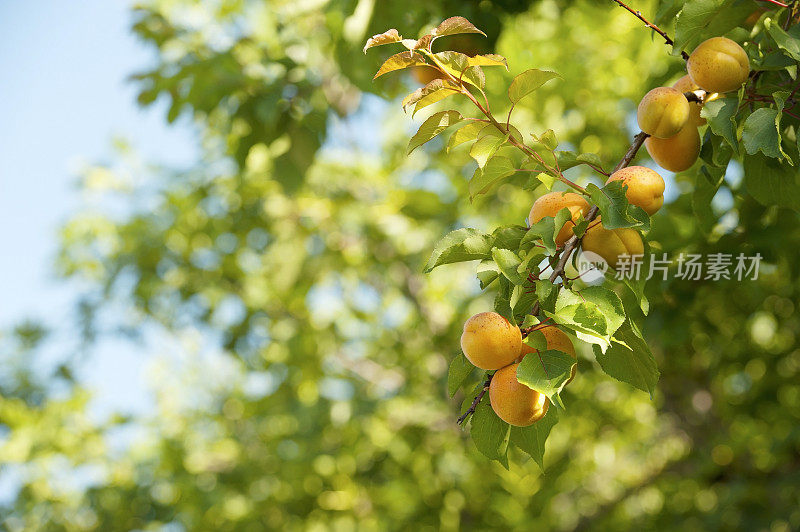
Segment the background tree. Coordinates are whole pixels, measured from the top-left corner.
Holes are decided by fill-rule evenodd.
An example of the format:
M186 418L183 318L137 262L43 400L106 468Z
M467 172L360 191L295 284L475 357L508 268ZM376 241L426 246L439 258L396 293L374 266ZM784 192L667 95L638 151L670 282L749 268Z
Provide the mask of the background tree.
M150 1L137 8L134 31L160 54L157 68L137 75L141 104L170 99L169 121L188 113L202 132L203 159L185 170L154 169L143 183L126 182L125 160L102 170L112 178L106 205L129 204L132 212L87 211L65 226L59 267L65 277L85 279L86 340L90 342L108 305L125 305L131 317L122 329L159 326L196 345L196 357L163 371L157 413L145 419L114 418L98 426L85 415L86 393L61 370L67 392L49 396L45 385L3 378L0 421L5 428L0 457L23 485L13 504L1 509L8 529L156 529L169 523L177 529L433 529L529 527L533 521L543 528L607 527L792 529L800 527L800 402L797 304L798 226L795 171L765 172L786 187L762 187L765 176L731 161L709 179L694 168L674 176L666 203L649 237L653 249L670 253L761 253L765 260L758 282L654 280L646 287L651 310L644 331L662 374L653 398L604 376L589 351L578 352L578 375L566 394L571 422L557 424L548 441L545 469L517 454L509 470L485 459L453 422L460 412L446 394L447 364L456 353L463 320L493 303L475 282L473 264L421 272L439 235L465 225L485 230L523 220L535 195L512 181L470 203L468 181L475 167L464 149L444 154L434 143L405 156L412 127L395 100L419 85L410 75L371 84L381 58L360 54L364 39L394 25L407 36L457 13L481 24L489 39L459 43L466 52L495 50L507 57L514 73L532 67L559 71L564 80L544 86L517 106L515 122L522 131L556 130L563 144L613 163L629 145L636 102L651 88L678 80L685 64L631 14L609 2L425 2L423 7L349 0L314 4L263 0L227 2ZM769 69L796 66L797 27L786 23L788 11L772 2L690 0L635 5L690 50L705 37L728 32L770 32ZM22 329L2 346L20 376L41 334ZM797 163L796 120L786 98L782 147ZM693 20L708 5L725 14L726 26L714 19L684 33L670 21ZM487 78L488 97L499 99L512 76ZM123 429L141 434L125 449L114 448L113 435ZM215 347L228 355L211 365L204 354ZM752 31L744 26L750 13L764 11ZM592 172L578 166L576 180Z

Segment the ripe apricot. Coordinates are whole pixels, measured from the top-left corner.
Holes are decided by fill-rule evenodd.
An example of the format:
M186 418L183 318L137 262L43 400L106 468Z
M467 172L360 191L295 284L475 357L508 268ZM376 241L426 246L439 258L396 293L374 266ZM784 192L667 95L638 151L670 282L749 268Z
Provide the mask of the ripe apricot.
M692 124L688 124L676 135L667 139L648 137L645 142L645 147L652 158L660 167L673 172L680 172L688 169L697 161L701 147L701 140L697 128Z
M495 370L506 366L514 361L519 355L522 339L520 329L512 324L497 312L483 312L473 316L465 322L461 339L461 348L466 358L476 367L486 370Z
M549 402L546 396L532 389L517 381L516 372L519 364L515 363L499 370L493 375L489 389L490 404L497 415L503 420L512 425L519 426L528 426L545 416L549 406Z
M713 37L700 44L691 54L687 62L687 70L693 81L701 88L709 92L715 92L722 93L737 90L747 80L750 70L749 60L743 48L736 42L724 37Z
M598 223L588 229L582 241L582 247L584 251L592 252L602 257L613 269L618 267L621 255L644 255L644 246L641 237L637 231L629 228L620 228L609 230L602 226L602 223Z
M534 203L529 214L529 221L532 225L545 217L555 217L562 208L567 208L571 214L571 220L567 220L556 235L555 241L558 246L563 245L573 234L571 227L581 220L590 209L590 205L581 195L574 193L550 192L539 197Z
M682 93L671 87L658 87L648 92L639 103L637 111L637 119L640 129L649 135L661 138L667 138L677 134L689 119L690 110L688 101Z
M577 360L576 352L571 340L565 333L555 326L546 326L537 330L543 334L546 340L546 345L548 350L557 350L567 353ZM523 342L520 355L515 362L519 363L528 353L535 353L538 351ZM571 382L576 374L577 366L573 366L571 372L570 376L565 385Z
M608 178L607 183L618 180L627 186L626 196L630 204L639 206L651 216L663 206L665 185L663 178L656 172L649 168L641 166L629 166L615 172ZM653 139L664 141L673 139Z
M419 83L422 85L426 85L435 79L442 77L442 73L430 66L415 66L410 69L412 77Z
M692 80L691 76L687 74L676 81L672 87L682 93L698 91L697 90L701 88ZM706 124L706 119L701 117L700 114L702 107L701 102L689 102L690 110L690 122L699 127ZM683 128L688 127L688 124Z

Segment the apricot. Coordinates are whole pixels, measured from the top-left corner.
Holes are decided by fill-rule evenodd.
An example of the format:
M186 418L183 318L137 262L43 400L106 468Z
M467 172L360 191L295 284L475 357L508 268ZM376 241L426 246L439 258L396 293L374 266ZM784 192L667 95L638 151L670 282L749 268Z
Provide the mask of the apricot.
M550 325L537 330L543 334L546 340L546 345L548 350L558 350L566 353L577 359L575 349L569 337L557 327ZM537 352L537 350L529 346L523 342L522 345L520 355L515 362L518 363L528 354ZM575 377L577 366L573 366L571 372L570 376L565 385L570 383Z
M618 180L627 186L626 196L629 203L640 207L650 215L655 213L663 206L665 185L663 178L656 172L649 168L641 166L629 166L615 172L608 178L607 183ZM662 142L673 139L654 139ZM695 134L698 131L694 127ZM645 141L651 140L652 136ZM694 126L686 126L692 128Z
M519 355L522 342L521 331L498 313L492 312L483 312L473 316L465 322L461 339L461 348L466 358L476 367L486 370L495 370L511 364Z
M411 68L411 75L416 81L422 85L426 85L435 79L437 79L444 76L436 69L429 66L415 66Z
M713 37L703 42L691 53L687 63L687 70L693 81L701 88L709 92L723 93L739 89L749 76L750 68L748 57L743 48L737 43L725 37Z
M571 214L571 219L564 223L557 234L555 240L556 244L559 246L563 245L573 234L571 227L581 220L590 209L590 205L581 195L574 193L550 192L539 197L534 203L529 214L529 222L533 224L546 217L555 217L563 208L567 208Z
M519 364L515 363L499 370L493 375L489 389L489 395L491 407L500 418L511 425L520 426L528 426L545 416L549 406L549 402L546 396L532 389L517 381L516 373Z
M658 87L648 92L639 103L637 111L637 119L640 129L649 135L661 138L667 138L677 134L689 120L690 110L688 101L682 93L671 87Z
M675 82L672 87L682 93L698 91L697 90L701 88L692 80L691 76L687 74ZM690 110L690 122L699 127L706 124L706 119L699 116L703 105L699 102L689 102Z
M644 246L641 237L635 230L628 228L620 228L609 230L602 226L602 223L598 223L588 229L582 241L582 247L584 251L592 252L602 257L613 269L618 267L621 255L644 255Z
M672 172L680 172L688 169L697 161L701 147L701 140L697 128L692 124L688 124L676 135L667 139L648 137L645 142L645 146L652 159L661 167Z

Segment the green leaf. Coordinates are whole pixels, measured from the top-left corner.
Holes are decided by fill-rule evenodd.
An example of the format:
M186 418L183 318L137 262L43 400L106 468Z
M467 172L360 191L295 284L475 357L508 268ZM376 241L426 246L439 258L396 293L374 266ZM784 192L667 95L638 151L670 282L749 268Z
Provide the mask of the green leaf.
M724 138L737 154L738 152L738 142L737 138L735 116L737 112L739 104L739 97L729 97L715 100L705 103L701 110L701 116L707 119L709 127L713 133Z
M507 249L493 248L491 251L493 259L498 266L502 274L512 283L516 285L520 285L524 283L524 277L519 274L517 269L522 261L518 255L513 251Z
M485 84L485 77L480 67L470 65L470 57L463 53L452 51L444 51L433 54L434 60L439 65L452 76L482 89Z
M440 23L431 33L432 36L436 38L450 35L470 33L480 34L486 37L486 34L475 26L465 18L460 16L455 16L447 19Z
M640 309L645 316L648 315L650 306L649 301L644 292L646 283L646 279L643 275L638 278L629 278L627 277L622 280L622 283L627 286L636 298Z
M370 48L386 44L402 42L402 38L396 29L390 29L383 33L374 35L367 40L363 50L364 54Z
M532 288L530 286L520 285L514 285L509 303L516 317L517 316L523 316L523 317L529 313L536 301L536 295L532 292Z
M406 96L403 100L401 105L406 113L408 107L415 104L419 104L415 107L414 114L420 109L460 92L460 88L455 84L450 81L437 78L433 80L423 87Z
M498 279L498 289L495 296L494 307L495 312L501 315L510 321L511 323L516 324L516 322L513 311L510 304L510 301L513 290L513 286L509 280L505 276L501 275Z
M685 49L691 52L697 45L708 38L723 35L741 24L750 14L753 10L753 3L734 0L689 0L684 5L681 11L677 16L673 52L676 56L681 50Z
M478 450L488 458L493 460L497 460L507 467L507 451L510 433L510 425L501 420L493 411L487 400L483 400L476 408L471 420L471 436Z
M757 154L753 156L744 158L744 183L747 190L757 201L767 206L774 205L791 208L800 212L800 182L798 182L798 172L786 164L782 164L776 159Z
M499 248L513 250L517 250L520 248L522 239L524 238L527 232L527 228L519 225L514 225L510 226L502 226L497 228L492 234L492 246Z
M492 260L487 259L478 264L477 271L477 277L479 280L480 286L482 290L484 289L497 279L500 274L500 270L496 263Z
M769 108L760 108L753 112L745 121L742 132L742 139L746 152L751 155L755 154L760 151L766 156L778 159L782 159L785 155L781 148L781 136L779 131L780 117L780 110Z
M652 397L660 374L653 356L637 327L631 321L625 321L615 335L615 339L623 343L615 342L603 353L598 346L592 345L596 358L602 369L610 376L646 392Z
M477 161L479 167L483 168L489 159L508 139L508 135L503 136L498 130L493 128L486 133L481 135L473 145L470 150L470 156Z
M569 379L572 369L576 364L576 359L566 353L555 350L540 350L534 353L530 353L525 356L517 369L517 381L545 395L557 404L561 401L556 397Z
M625 320L625 313L622 303L617 294L610 290L601 286L590 286L578 292L563 288L559 292L554 312L550 313L556 322L576 331L607 340L620 326Z
M555 217L545 217L531 226L520 244L522 246L539 241L544 245L546 251L551 255L555 253L557 249L555 241L555 237L566 222L571 219L571 213L566 207L557 213Z
M638 227L645 231L650 231L650 218L644 210L637 206L629 204L625 192L625 184L618 179L605 185L602 189L590 182L586 187L586 191L591 198L593 203L599 207L602 218L603 226L607 229Z
M448 372L448 379L447 383L450 396L454 396L455 394L475 368L466 358L461 352L451 361Z
M515 169L513 163L509 158L501 156L494 156L489 159L483 168L478 167L469 183L470 200L478 195L486 193L496 182L515 173Z
M389 57L381 66L373 78L374 79L390 72L404 69L413 66L420 66L426 64L423 57L418 54L411 51L404 51Z
M510 436L511 442L520 449L530 455L543 471L544 469L543 458L547 439L552 429L558 421L558 411L554 408L549 408L546 414L543 418L529 426L525 427L511 427Z
M530 69L516 76L509 87L508 94L510 101L515 104L524 97L536 90L548 81L557 78L561 78L561 76L555 72L536 69Z
M504 66L508 70L507 58L497 54L483 54L469 57L468 61L470 66Z
M455 147L459 145L476 139L478 135L486 125L484 122L476 121L470 121L459 128L451 135L446 149L448 152Z
M539 141L549 150L553 151L558 145L558 141L556 135L552 129L548 129L539 137Z
M435 113L423 122L415 135L409 141L407 152L409 154L415 149L438 135L446 129L451 126L464 120L459 112L451 110Z
M692 208L698 221L698 225L705 234L709 234L716 223L717 220L711 207L711 201L716 194L724 179L725 172L725 168L712 166L702 165L696 177L694 190L692 196Z
M482 259L487 259L491 257L492 241L490 236L475 229L467 228L462 228L449 233L438 242L424 270L426 274L439 265Z
M535 281L536 292L540 304L540 308L544 311L552 312L555 310L555 306L557 299L558 291L554 285L547 279L544 279Z
M800 61L800 41L795 37L793 37L780 27L776 20L768 19L763 22L768 33L780 49L786 52L786 54L796 61Z

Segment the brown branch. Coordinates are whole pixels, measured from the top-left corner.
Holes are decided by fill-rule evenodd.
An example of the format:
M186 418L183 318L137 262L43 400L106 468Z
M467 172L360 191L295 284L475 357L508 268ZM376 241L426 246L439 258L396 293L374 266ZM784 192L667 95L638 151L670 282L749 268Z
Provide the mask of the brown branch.
M474 399L469 408L465 413L458 418L457 422L460 426L464 422L469 415L474 414L477 406L480 402L488 390L494 373L488 375L482 389L479 393Z
M666 44L674 47L674 41L662 30L657 26L644 18L640 11L634 10L619 0L611 0L625 9L635 16L647 26L660 35L665 40ZM681 55L685 61L689 59L689 55L686 51L681 51Z

